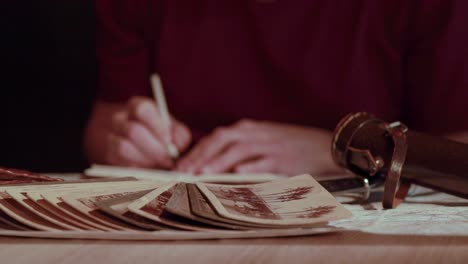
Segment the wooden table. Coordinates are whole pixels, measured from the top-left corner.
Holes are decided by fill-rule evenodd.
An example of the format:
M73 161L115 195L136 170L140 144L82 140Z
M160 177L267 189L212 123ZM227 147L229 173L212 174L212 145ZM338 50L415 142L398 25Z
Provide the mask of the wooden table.
M468 263L468 237L446 236L419 236L370 234L357 231L339 233L309 237L274 239L236 240L173 242L140 242L106 241L64 240L0 238L0 259L2 263L100 263L163 263L316 263Z

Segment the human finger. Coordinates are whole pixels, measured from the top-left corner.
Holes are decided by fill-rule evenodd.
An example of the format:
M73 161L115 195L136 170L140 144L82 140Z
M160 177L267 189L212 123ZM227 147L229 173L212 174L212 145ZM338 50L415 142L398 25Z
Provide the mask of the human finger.
M228 128L217 128L215 132L203 139L179 162L178 167L179 170L184 171L191 173L197 173L205 163L212 159L230 145L241 139L242 135L237 130Z
M252 160L239 164L234 167L233 171L237 173L277 173L278 171L278 167L277 162L270 158L259 158L261 159Z
M250 144L232 144L225 150L202 166L200 170L201 173L219 173L231 171L234 167L248 160L257 159L261 154L261 146L257 146Z
M108 136L108 150L106 156L107 161L112 165L127 166L143 167L147 167L151 166L151 161L142 153L128 140L122 137L112 134Z
M180 122L174 119L173 118L172 128L173 142L176 146L179 151L179 152L183 152L190 146L192 139L192 135L190 130L187 126Z
M158 137L166 144L170 143L171 135L171 131L167 124L163 124L160 112L155 103L151 98L143 97L134 97L129 101L128 108L128 118L131 120L138 121L142 123L146 126Z
M145 126L138 122L134 121L128 121L120 124L120 129L121 135L127 139L136 146L137 149L153 162L153 166L160 168L168 169L173 167L173 162L171 158L167 152L166 145L159 138L155 137L153 133Z

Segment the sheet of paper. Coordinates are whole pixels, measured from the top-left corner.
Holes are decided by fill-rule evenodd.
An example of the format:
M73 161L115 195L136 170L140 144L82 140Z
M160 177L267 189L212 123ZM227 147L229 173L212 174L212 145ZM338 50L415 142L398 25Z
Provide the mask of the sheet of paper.
M0 235L7 233L20 236L47 236L66 238L75 238L136 239L151 239L162 240L267 237L297 235L336 231L336 229L325 227L326 222L346 217L350 214L324 189L309 174L291 178L258 184L227 185L202 183L187 183L176 181L120 181L34 184L10 186L0 186ZM32 229L40 231L28 232ZM174 231L180 229L188 231Z
M134 213L128 210L128 205L140 198L149 193L149 191L142 191L144 192L139 192L103 201L96 202L95 205L101 210L106 213L122 220L123 221L145 229L151 230L174 229L163 225Z
M27 226L22 224L9 216L1 211L0 212L0 222L3 223L3 227L4 229L17 230L33 230Z
M104 230L97 227L94 227L92 224L90 225L83 221L79 218L71 216L70 215L65 213L52 204L50 203L46 200L39 194L39 198L31 198L30 194L25 194L32 200L35 201L37 205L38 205L48 212L48 213L52 214L56 217L70 223L75 226L79 228L79 230Z
M48 221L42 218L31 212L26 208L16 201L9 195L5 192L0 192L0 210L5 214L14 219L22 224L34 229L46 231L53 231L62 230L63 228Z
M136 227L126 224L123 222L104 214L98 210L99 208L94 204L97 202L119 197L130 194L147 190L152 190L161 187L160 182L134 182L130 185L122 186L118 188L95 190L94 189L92 194L88 193L62 196L61 198L65 203L84 214L93 219L94 221L113 228L117 230L124 230L135 229Z
M151 192L139 199L129 205L128 208L130 211L147 218L163 224L177 228L186 230L201 231L214 230L213 228L190 220L181 218L169 213L165 210L165 206L173 194L176 188L177 182L170 182Z
M0 220L0 230L19 230L13 226L10 225L6 222L2 221L1 217Z
M119 220L102 212L95 206L94 202L103 199L111 199L117 197L134 193L135 192L127 192L123 193L108 195L100 195L92 197L87 197L77 198L71 197L63 198L64 202L78 211L84 214L96 222L103 225L108 226L115 230L139 230L133 226Z
M133 186L139 187L151 184L157 186L161 184L156 182L134 181L124 180L126 181L99 181L83 182L54 185L46 185L36 186L32 188L29 186L11 186L5 190L13 190L19 192L24 192L35 201L40 201L39 205L43 205L47 204L56 208L59 211L49 211L61 217L65 214L68 219L72 219L76 222L84 224L89 227L85 229L104 230L113 230L115 229L111 226L97 222L94 219L70 206L62 201L61 197L67 195L90 195L111 189L114 190L119 190L123 188L127 189Z
M45 194L41 196L45 201L59 210L63 213L76 220L82 222L91 227L95 230L109 231L116 230L108 225L97 222L92 218L64 202L60 197L58 197L54 194Z
M125 177L129 176L144 180L169 181L192 182L224 183L238 184L241 183L258 183L287 178L284 176L266 173L246 174L239 174L229 173L210 175L211 174L195 175L171 171L167 171L151 169L140 169L123 167L100 165L95 165L84 171L85 175L99 177Z
M301 175L284 180L252 185L243 185L239 186L207 184L197 183L197 186L214 207L217 213L223 217L245 222L263 224L286 225L310 225L350 217L351 213L346 209L328 192L316 181L309 175Z
M38 192L42 191L51 192L72 192L77 189L80 193L83 190L105 187L109 187L111 188L115 185L119 186L123 185L132 184L135 182L143 182L145 181L127 180L131 178L125 178L125 180L119 180L122 178L117 178L111 180L107 179L101 180L92 180L69 182L40 183L29 184L13 185L0 185L0 192L5 192L11 190L23 192L25 193L30 192Z
M11 217L25 225L29 226L35 229L44 230L61 230L64 228L30 211L30 208L24 206L12 198L7 192L10 191L19 193L38 192L42 192L45 194L49 194L58 200L51 205L60 202L56 195L75 193L86 193L103 188L118 188L118 186L125 186L134 184L143 185L150 183L155 185L157 182L130 181L126 179L123 181L108 181L110 180L102 181L78 182L68 183L64 182L52 183L42 183L25 185L5 186L0 186L0 209L5 213ZM102 228L100 229L111 230L108 228ZM92 226L94 224L90 222Z
M88 190L91 186L96 188L117 186L122 185L127 185L129 181L135 182L135 180L130 178L126 178L122 179L110 181L108 180L91 181L83 182L84 181L66 183L64 182L50 184L34 184L29 186L25 185L13 186L4 186L5 193L25 208L29 210L28 214L34 214L43 219L66 230L90 230L97 228L92 228L92 224L87 226L82 224L81 221L74 219L68 215L56 209L51 208L51 204L42 199L41 193L48 193L49 192L58 195L61 193L65 193L82 192ZM33 191L28 191L33 187Z
M263 229L282 228L286 228L283 226L262 224L245 222L223 217L218 214L210 203L203 195L195 184L187 184L187 188L190 199L190 205L192 213L195 215L217 222L228 224L240 227L237 229L242 229L243 226L246 229Z
M20 192L12 190L7 191L10 197L20 204L31 213L35 214L39 217L48 221L60 227L65 230L80 230L80 227L76 226L72 223L62 218L61 218L40 206L36 202Z
M223 229L223 228L237 230L246 230L250 228L245 227L222 222L223 221L214 221L207 218L201 217L192 213L190 203L189 197L187 189L187 184L183 183L179 183L176 188L173 194L166 205L165 210L176 215L198 222L214 226Z

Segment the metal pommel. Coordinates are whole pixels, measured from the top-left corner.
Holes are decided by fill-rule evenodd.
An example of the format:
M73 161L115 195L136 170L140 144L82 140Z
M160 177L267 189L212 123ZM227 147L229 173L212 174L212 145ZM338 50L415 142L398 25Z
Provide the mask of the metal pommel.
M406 187L398 189L402 169L406 159L407 147L406 135L407 129L404 125L398 122L388 124L381 120L365 112L350 114L341 120L336 128L333 138L331 151L334 161L339 165L351 171L357 175L369 179L378 175L386 178L385 183L384 198L383 202L384 208L394 208L401 202L406 194L408 185L400 184L400 187Z
M332 141L332 147L331 151L333 160L340 166L349 169L358 175L366 177L375 175L383 166L383 160L379 157L374 157L368 149L359 149L352 145L351 144L355 135L369 124L376 124L380 125L385 123L383 121L375 118L374 116L364 112L358 112L360 113L349 114L340 121L335 130Z

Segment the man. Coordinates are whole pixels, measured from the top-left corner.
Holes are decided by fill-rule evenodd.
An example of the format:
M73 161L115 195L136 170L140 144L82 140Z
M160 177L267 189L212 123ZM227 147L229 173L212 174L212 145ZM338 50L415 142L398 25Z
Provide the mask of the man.
M85 145L91 161L116 165L173 169L195 173L208 172L252 172L265 171L290 175L306 172L316 174L334 173L338 170L331 160L329 150L332 131L339 119L349 112L366 111L388 120L399 120L416 130L440 135L459 134L454 138L463 139L468 127L468 110L465 106L468 95L468 32L466 14L468 2L461 0L403 0L389 1L357 0L249 1L245 0L201 1L98 0L98 52L100 63L100 77L98 97L87 131ZM161 118L154 101L150 96L149 77L154 71L161 75L172 116L172 127L169 132L161 125ZM183 155L176 163L170 159L165 147L170 137Z

